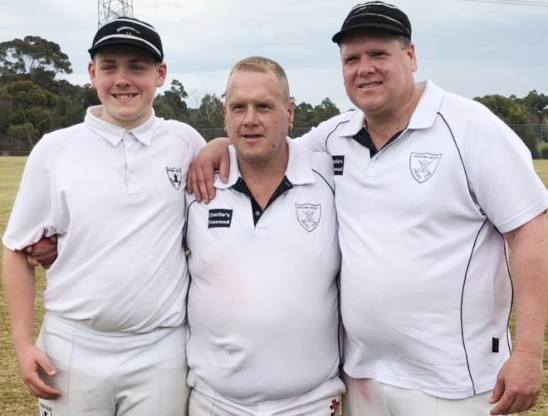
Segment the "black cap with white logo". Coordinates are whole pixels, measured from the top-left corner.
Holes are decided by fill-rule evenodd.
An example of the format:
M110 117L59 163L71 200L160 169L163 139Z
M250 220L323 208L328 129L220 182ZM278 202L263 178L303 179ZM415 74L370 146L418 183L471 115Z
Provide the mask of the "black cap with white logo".
M352 8L342 25L341 30L332 37L332 41L338 44L342 41L343 37L351 33L384 32L396 35L404 36L411 40L411 24L406 14L397 7L391 4L385 3L381 1L371 1L361 4L359 4Z
M155 28L151 25L143 21L130 17L119 17L108 22L99 28L93 40L92 46L88 51L93 59L96 53L103 47L115 45L132 45L140 48L146 51L158 62L162 62L164 57L161 39Z

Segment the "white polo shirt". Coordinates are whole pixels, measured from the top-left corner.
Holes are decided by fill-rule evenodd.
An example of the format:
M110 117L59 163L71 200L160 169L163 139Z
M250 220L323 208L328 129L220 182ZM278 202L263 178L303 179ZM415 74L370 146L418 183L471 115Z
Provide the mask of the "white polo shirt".
M45 135L37 144L29 156L15 203L3 240L5 246L13 250L19 250L38 241L44 235L59 234L59 256L47 273L47 288L44 294L45 311L67 319L82 321L94 329L103 331L146 332L156 328L182 325L185 314L184 302L188 283L185 256L181 246L185 203L185 177L191 160L204 143L200 134L186 124L153 117L139 127L129 131L98 118L101 107L89 108L83 123Z
M347 335L345 342L345 372L355 378L373 378L381 382L401 387L418 389L441 398L460 399L494 389L497 372L510 353L507 325L511 304L512 289L506 261L505 245L502 235L524 224L548 208L547 190L534 171L529 151L511 129L479 103L445 92L429 81L407 128L371 158L369 148L355 140L364 124L364 114L358 111L342 114L323 123L303 137L302 141L313 150L327 151L333 157L335 169L336 201L342 257L341 280L341 312Z
M257 208L245 191L246 185L240 177L235 151L230 147L231 168L228 183L224 185L218 178L215 182L216 198L207 205L193 201L188 206L187 243L191 253L188 259L191 278L188 301L188 316L190 331L187 352L189 367L214 390L226 397L242 403L251 403L297 396L309 391L337 375L339 363L338 335L338 307L336 277L341 263L336 233L337 226L332 185L332 164L329 156L319 153L313 154L290 141L288 164L284 180L263 212ZM344 388L339 380L337 390L327 394L339 394Z

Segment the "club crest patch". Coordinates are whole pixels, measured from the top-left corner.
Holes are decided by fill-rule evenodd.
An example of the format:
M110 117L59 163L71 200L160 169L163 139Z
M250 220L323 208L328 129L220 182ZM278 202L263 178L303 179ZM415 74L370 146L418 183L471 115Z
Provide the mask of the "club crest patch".
M410 156L409 164L411 173L414 178L417 182L422 183L426 181L431 178L434 174L437 168L442 155L443 154L419 153L412 152Z
M167 174L172 186L177 190L179 190L182 184L182 172L181 168L170 167L166 167L166 170Z
M40 416L54 416L53 413L52 408L48 406L41 402L39 403L40 407Z
M321 215L321 204L315 204L305 203L303 204L296 204L296 210L298 222L303 226L303 228L309 232L312 232L318 225L320 221Z

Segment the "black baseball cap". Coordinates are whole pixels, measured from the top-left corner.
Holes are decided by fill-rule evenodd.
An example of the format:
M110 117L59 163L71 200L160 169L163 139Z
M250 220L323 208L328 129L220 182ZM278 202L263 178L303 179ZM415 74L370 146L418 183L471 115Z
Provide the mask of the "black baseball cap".
M130 17L119 17L106 23L99 28L93 40L92 46L88 51L92 59L101 48L114 45L132 45L140 48L147 52L158 62L162 62L164 57L161 39L155 28L151 25L143 21Z
M374 31L375 33L386 32L391 34L404 36L411 40L411 24L406 14L397 7L397 6L380 1L372 1L360 4L353 7L344 21L340 31L335 34L332 38L333 42L340 44L344 36L350 33L367 33L367 31Z

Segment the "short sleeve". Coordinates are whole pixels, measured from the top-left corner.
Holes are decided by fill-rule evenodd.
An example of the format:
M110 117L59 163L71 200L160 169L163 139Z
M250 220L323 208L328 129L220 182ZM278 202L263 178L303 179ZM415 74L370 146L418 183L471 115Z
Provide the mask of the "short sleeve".
M206 142L200 133L193 128L191 127L189 128L190 132L190 144L192 151L193 158L195 158L198 154L201 149L206 145Z
M328 143L330 139L335 139L339 137L349 137L353 136L363 127L364 119L363 113L353 110L335 116L321 123L302 136L294 140L312 152L321 152L330 153L330 149Z
M313 128L309 131L303 135L295 139L299 144L307 149L312 152L326 152L327 150L325 144L326 135L324 131L326 127L321 124L318 126Z
M535 171L530 152L519 137L504 123L482 105L478 110L479 117L474 119L469 125L464 148L464 162L467 169L471 189L483 211L500 232L509 232L528 222L548 208L548 192Z
M44 236L50 236L56 233L55 227L53 223L53 187L52 168L55 151L52 143L46 135L33 149L27 160L20 185L3 239L3 245L12 250L20 250L38 241Z

